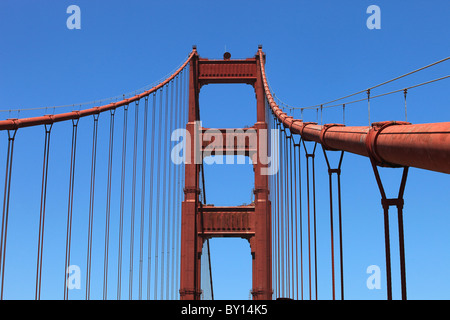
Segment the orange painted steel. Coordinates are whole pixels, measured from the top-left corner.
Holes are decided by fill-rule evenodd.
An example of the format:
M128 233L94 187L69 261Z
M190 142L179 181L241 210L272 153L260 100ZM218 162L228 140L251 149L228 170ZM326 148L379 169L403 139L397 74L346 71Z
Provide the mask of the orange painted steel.
M202 245L205 238L216 236L246 236L250 243L252 258L252 289L251 293L254 300L267 300L272 299L273 292L272 288L271 207L268 178L263 172L268 166L260 161L254 161L254 207L241 207L216 208L202 204L199 198L200 191L199 184L200 161L194 161L197 153L194 142L191 146L191 160L185 164L185 197L182 203L180 295L180 300L197 300L201 297L200 268ZM217 146L217 150L234 153L241 151L249 156L255 151L251 141L246 142L245 137L249 130L254 131L258 135L259 130L267 130L267 123L265 117L265 95L259 62L260 56L243 60L231 60L229 55L224 56L224 60L212 60L201 58L196 53L190 62L189 93L189 121L185 127L192 137L202 138L202 147L209 147L203 143L219 137L225 137ZM236 83L246 83L252 85L255 91L257 122L250 128L244 128L232 133L218 129L213 132L203 128L196 128L196 123L200 120L199 107L199 95L201 87L211 83L219 84ZM230 222L229 219L242 220L248 219L251 225L244 227L251 230L242 230L242 224ZM220 231L206 230L202 227L212 223ZM227 144L230 133L232 137L231 141L239 140L237 144ZM221 215L225 210L228 214L227 219L221 219ZM234 228L234 232L222 232Z
M372 123L372 126L346 126L339 124L318 125L317 123L307 122L289 117L276 103L269 88L262 59L260 59L262 75L266 96L273 113L284 126L289 128L293 133L301 135L304 140L321 143L328 150L340 150L372 158L379 166L400 167L409 166L444 173L450 173L450 122L419 124L391 121ZM262 57L263 53L260 48L258 54Z
M48 124L75 119L101 113L110 110L112 110L139 100L155 92L166 85L172 80L185 68L192 58L195 52L192 51L185 62L170 76L162 82L150 89L134 96L114 103L78 111L74 111L53 115L48 115L28 118L16 119L9 119L0 121L0 130L12 130L25 127L35 126Z

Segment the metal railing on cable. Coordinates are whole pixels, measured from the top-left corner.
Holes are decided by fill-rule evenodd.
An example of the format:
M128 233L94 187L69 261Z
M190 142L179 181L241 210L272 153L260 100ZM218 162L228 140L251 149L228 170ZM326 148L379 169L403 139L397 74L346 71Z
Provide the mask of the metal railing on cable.
M309 109L322 110L327 108L340 107L342 106L345 112L345 107L351 104L364 101L368 101L368 107L369 125L370 123L370 100L400 92L404 92L405 104L405 121L407 121L407 110L406 97L409 90L450 78L450 75L447 75L417 84L372 96L371 95L372 90L408 76L444 62L450 60L450 56L404 74L378 84L362 90L328 101L303 107L297 107L285 103L277 97L271 87L269 86L271 92L274 98L278 100L278 104L289 110L300 110L302 114L300 119L303 119L303 111ZM348 101L337 104L331 104L361 94L366 93L367 97L365 98ZM344 116L344 123L345 121L345 114Z

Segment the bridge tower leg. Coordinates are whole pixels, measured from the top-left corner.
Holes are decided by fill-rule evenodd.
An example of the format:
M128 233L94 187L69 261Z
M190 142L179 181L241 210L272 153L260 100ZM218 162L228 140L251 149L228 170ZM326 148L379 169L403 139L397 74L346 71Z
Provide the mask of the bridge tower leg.
M255 167L254 165L255 185L254 193L255 195L255 235L253 243L251 241L253 256L253 284L252 295L254 300L267 300L272 299L272 274L271 221L271 207L269 199L269 191L268 174L263 172L268 168L261 159L257 159ZM267 130L267 126L265 108L265 97L263 84L260 67L259 59L257 59L257 76L255 86L255 92L257 103L257 122L255 125L258 134L258 150L257 157L266 152L259 149L261 145L267 145L266 141L259 141L260 139L264 139L264 135L260 134L261 130Z
M186 154L185 173L185 186L184 191L185 197L182 203L181 239L180 282L180 300L199 300L201 295L200 284L200 275L201 249L202 241L199 240L197 229L197 219L199 203L199 196L200 192L199 185L199 174L200 166L197 157L195 141L191 141L190 146L186 145L190 150L190 154ZM188 123L186 127L187 133L193 140L197 138L197 122L199 119L199 106L198 101L199 92L197 67L198 65L198 56L196 53L190 62L189 77Z

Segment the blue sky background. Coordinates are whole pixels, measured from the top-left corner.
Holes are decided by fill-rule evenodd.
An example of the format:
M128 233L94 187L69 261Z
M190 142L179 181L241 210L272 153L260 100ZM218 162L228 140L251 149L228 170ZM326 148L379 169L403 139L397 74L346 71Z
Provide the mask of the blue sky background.
M226 48L234 58L252 57L261 43L267 56L266 73L275 94L286 103L297 106L315 105L371 86L449 56L450 3L444 0L424 1L322 1L141 1L24 1L2 0L0 6L0 110L74 104L121 95L149 85L170 73L184 61L195 43L201 57L221 58ZM412 299L449 299L450 236L448 232L450 200L447 175L411 168L405 193L404 222L408 297ZM368 159L346 153L342 167L345 289L347 299L385 299L383 222L379 193ZM19 130L16 144L11 204L5 291L5 298L34 299L34 287L43 143L43 132L38 129ZM62 298L62 274L64 267L65 230L71 124L58 124L53 128L52 149L50 175L45 250L47 257L43 278L43 298ZM251 288L251 258L248 242L240 239L213 239L211 243L215 295L217 299L248 299ZM254 91L249 85L214 86L202 88L200 99L201 117L205 127L242 127L256 122ZM207 202L217 205L236 205L252 202L253 168L248 164L206 166ZM85 265L86 231L89 183L91 123L80 121L79 168L84 168L76 185L80 193L74 210L73 264ZM328 177L321 149L317 158L319 299L331 299L329 231ZM415 123L440 122L450 120L448 88L449 79L408 92L408 121ZM371 101L371 121L404 120L404 96L400 93ZM449 61L378 89L371 94L382 93L448 75ZM396 213L391 210L391 242L394 298L400 298ZM346 125L368 125L367 103L359 103L346 107ZM103 253L104 202L100 193L95 208L99 231L94 238L94 246ZM396 194L402 170L382 169L382 177L389 195ZM368 265L379 265L382 271L382 287L379 291L366 289ZM381 9L381 30L370 30L366 27L367 7L376 3ZM76 3L81 9L81 30L66 29L67 7ZM102 258L95 258L93 273L100 285L92 289L92 298L101 298ZM42 111L1 112L0 119L32 116L54 112L50 109ZM322 123L342 122L342 108L324 110ZM4 168L6 149L6 132L0 132L0 168ZM98 159L98 181L106 181L106 163ZM99 138L106 153L108 122L104 122ZM82 273L82 289L70 293L72 298L84 299L84 273ZM317 121L315 111L305 111L304 120ZM126 273L124 273L124 293L128 290ZM243 115L237 118L234 110L239 110ZM111 268L111 280L117 277ZM117 143L122 133L116 131ZM57 111L70 111L77 106Z

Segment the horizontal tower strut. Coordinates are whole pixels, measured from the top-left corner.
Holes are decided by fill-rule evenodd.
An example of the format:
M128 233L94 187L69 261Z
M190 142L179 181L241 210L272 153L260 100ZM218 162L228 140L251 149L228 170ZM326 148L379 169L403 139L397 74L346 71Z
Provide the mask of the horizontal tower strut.
M201 212L202 216L198 216L198 232L203 238L218 237L239 237L250 240L255 234L255 205L250 205L229 207L206 205L202 205Z

